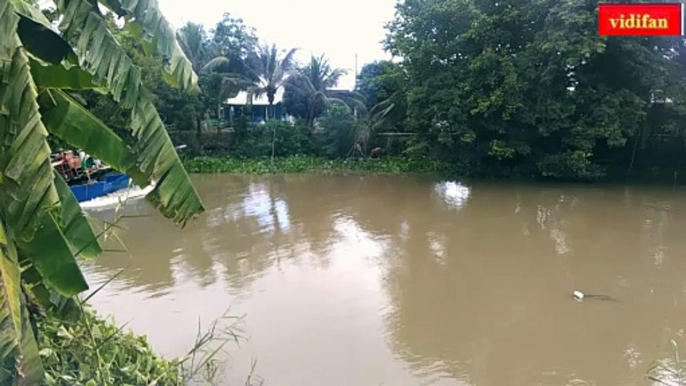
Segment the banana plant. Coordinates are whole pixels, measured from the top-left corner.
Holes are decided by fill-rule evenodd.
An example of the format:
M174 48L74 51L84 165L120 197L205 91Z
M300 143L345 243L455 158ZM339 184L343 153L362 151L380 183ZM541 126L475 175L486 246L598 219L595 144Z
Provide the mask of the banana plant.
M0 0L0 149L0 385L42 385L45 381L27 306L29 299L58 313L65 310L76 295L89 289L76 258L95 258L102 252L97 235L66 184L52 169L47 138L52 135L97 157L117 170L127 173L140 187L155 186L146 197L162 214L182 226L204 210L201 200L186 173L153 103L152 94L141 84L141 72L117 41L109 28L101 7L117 15L127 30L141 40L146 53L163 61L163 79L172 86L188 92L197 92L197 76L177 43L174 30L161 14L156 0L66 0L56 0L59 23L55 26L48 21L36 6L23 0ZM131 112L131 140L122 138L77 103L66 91L88 90L107 94Z

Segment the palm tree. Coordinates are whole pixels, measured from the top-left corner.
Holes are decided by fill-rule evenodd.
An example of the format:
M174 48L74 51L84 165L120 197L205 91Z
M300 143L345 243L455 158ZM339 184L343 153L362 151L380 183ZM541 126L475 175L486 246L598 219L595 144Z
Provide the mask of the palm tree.
M214 49L213 44L209 40L203 26L199 24L188 22L176 32L177 40L186 56L190 61L195 72L199 73L209 58L213 55ZM207 110L203 106L199 104L196 110L196 123L197 137L201 138L203 127L203 117Z
M268 117L274 118L273 104L277 93L283 86L286 79L295 66L294 56L297 51L297 47L286 51L282 51L277 49L276 45L270 46L265 44L256 46L254 51L248 54L247 63L247 69L249 77L253 80L253 84L249 89L249 95L250 99L266 95L269 102Z
M256 46L253 52L249 53L247 59L247 70L249 78L253 81L252 86L248 88L248 97L250 102L256 97L266 95L268 100L269 108L268 106L267 117L275 118L273 104L277 93L283 86L285 81L288 77L295 66L294 56L297 51L297 47L286 51L278 50L275 44L270 46L268 44ZM276 125L273 125L273 132L272 149L271 160L273 165L275 151L276 133Z
M40 357L30 324L27 303L27 295L50 311L59 312L67 305L76 306L72 297L89 289L75 257L96 258L102 251L92 228L66 183L52 171L48 136L53 135L70 145L95 156L116 169L129 174L139 186L155 185L147 198L164 215L181 224L205 209L183 167L152 100L152 93L141 85L141 72L114 37L98 7L89 0L58 1L59 34L38 8L24 1L0 0L0 28L4 33L0 48L0 126L0 385L37 385L45 383ZM176 41L174 31L156 7L156 2L148 2L146 7L133 7L130 0L113 1L101 0L101 4L122 17L126 28L143 41L147 52L165 59L164 78L170 85L188 91L197 90L197 76ZM131 111L131 139L126 141L87 111L67 93L66 90L94 89L109 93L113 99ZM104 380L93 380L99 384L105 384Z
M197 74L206 63L208 58L211 54L212 49L211 44L208 40L207 35L202 24L188 22L178 30L176 35L179 43L186 56L192 64L194 70Z
M332 90L343 75L347 74L346 70L332 67L323 54L319 57L312 56L309 64L296 72L293 76L289 77L284 86L286 90L285 103L290 104L294 114L306 118L310 127L313 128L315 120L323 114L329 105L336 103L343 105L356 112L365 111L364 97L357 92L344 90ZM299 103L299 108L293 106Z
M239 72L244 68L243 63L239 63L240 58L236 57L232 59L225 56L217 56L206 63L199 72L209 77L208 84L210 90L205 90L212 93L216 99L217 117L219 120L221 116L221 105L224 100L235 97L240 91L247 90L253 85L253 81Z

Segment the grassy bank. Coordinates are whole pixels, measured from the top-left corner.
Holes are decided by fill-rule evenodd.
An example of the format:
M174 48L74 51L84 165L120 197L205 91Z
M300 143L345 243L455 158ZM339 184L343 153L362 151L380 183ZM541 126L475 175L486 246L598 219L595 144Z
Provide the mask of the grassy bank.
M38 323L38 338L40 353L44 366L48 385L142 385L155 384L160 386L183 385L178 362L163 359L154 353L144 337L121 331L113 322L98 317L94 312L86 310L78 322L69 323L50 316L40 319Z
M273 167L270 158L253 158L243 159L228 157L203 156L183 160L187 171L195 173L225 173L248 174L322 172L339 172L354 171L380 173L412 173L445 172L449 170L448 165L437 161L402 158L391 158L356 160L333 160L319 157L303 156L294 156L274 159Z
M227 342L233 341L239 337L234 331L234 325L224 327L223 323L230 318L225 315L210 324L206 331L198 331L196 342L188 354L180 358L165 359L154 352L144 336L125 331L125 326L119 328L112 320L103 318L87 307L76 321L66 321L50 315L37 317L37 339L48 386L152 385L161 386L178 386L194 384L213 385L219 380L221 363L215 356Z

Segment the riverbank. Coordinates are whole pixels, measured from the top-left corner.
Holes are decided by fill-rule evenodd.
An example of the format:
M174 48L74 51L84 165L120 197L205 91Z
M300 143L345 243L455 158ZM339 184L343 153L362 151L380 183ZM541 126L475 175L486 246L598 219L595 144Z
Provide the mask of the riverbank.
M333 160L320 157L302 156L293 156L274 159L273 166L270 158L254 158L242 159L231 157L203 156L183 160L187 172L198 173L224 173L247 174L290 173L318 172L329 173L354 171L380 173L417 173L446 172L450 170L449 165L440 161L391 157L379 159L342 160L342 159Z
M142 385L155 384L159 386L174 386L183 384L180 360L165 360L154 352L144 336L124 331L124 327L119 328L112 320L102 318L87 308L76 322L68 322L52 316L39 317L37 325L38 343L48 385L62 385L66 384L83 385Z
M226 313L211 323L205 331L199 330L195 332L196 340L186 355L177 358L165 359L153 350L145 335L139 335L126 330L126 324L120 326L110 317L104 318L96 313L90 306L86 306L70 318L64 319L49 312L45 315L36 315L36 337L47 385L82 385L86 386L105 385L142 385L177 386L197 384L216 385L222 373L220 369L223 362L216 356L229 341L234 342L238 337L233 330L233 325L225 325L226 320L236 318L229 318Z

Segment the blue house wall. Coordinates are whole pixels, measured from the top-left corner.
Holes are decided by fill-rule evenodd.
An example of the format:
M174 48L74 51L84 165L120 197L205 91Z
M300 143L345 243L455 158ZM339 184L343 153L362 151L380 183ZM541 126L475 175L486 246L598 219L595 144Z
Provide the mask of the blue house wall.
M249 107L241 105L223 105L223 119L228 120L235 119L245 115L248 117L251 123L258 123L266 121L268 105L254 105ZM282 104L280 103L273 106L274 114L271 118L280 120L284 120L285 116Z

